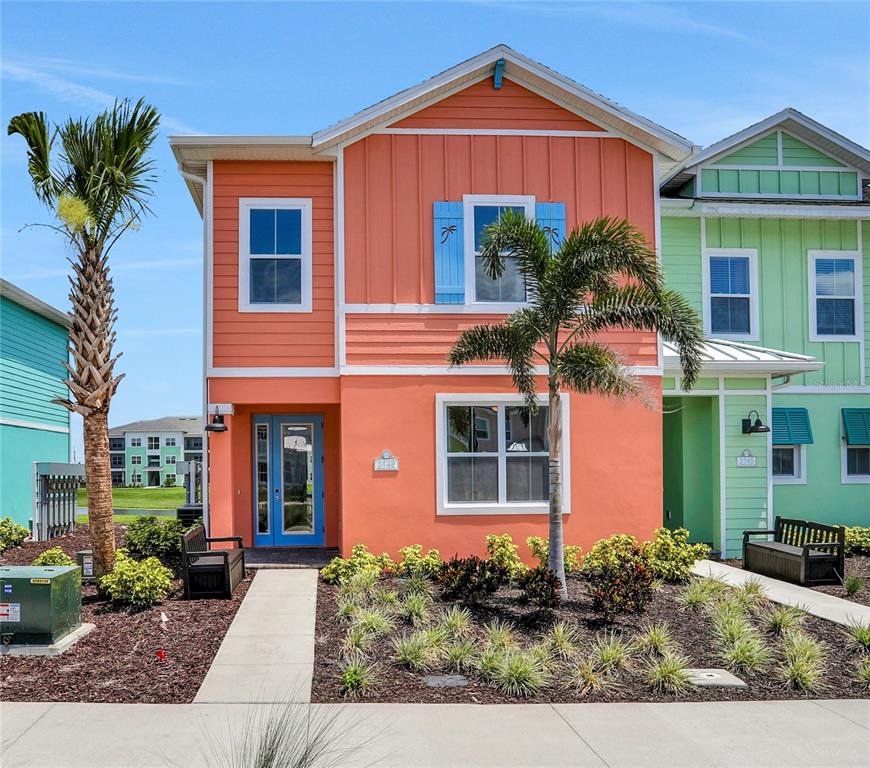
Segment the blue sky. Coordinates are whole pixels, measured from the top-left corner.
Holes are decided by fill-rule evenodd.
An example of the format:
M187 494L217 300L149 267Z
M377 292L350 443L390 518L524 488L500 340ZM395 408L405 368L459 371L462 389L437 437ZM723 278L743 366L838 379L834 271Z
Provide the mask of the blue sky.
M585 4L564 2L386 3L47 3L6 2L2 4L2 94L0 98L2 125L22 111L44 110L52 119L96 113L117 97L146 97L163 115L163 133L154 152L159 175L152 217L115 247L111 259L119 308L119 370L127 374L112 404L111 424L165 415L199 413L201 393L201 223L177 171L165 136L175 133L299 134L312 132L501 42L506 44L700 144L706 145L790 105L866 146L870 145L870 5L863 3L634 3ZM56 306L67 308L65 247L58 236L45 229L20 227L51 220L32 195L21 137L6 137L4 129L0 144L2 276Z

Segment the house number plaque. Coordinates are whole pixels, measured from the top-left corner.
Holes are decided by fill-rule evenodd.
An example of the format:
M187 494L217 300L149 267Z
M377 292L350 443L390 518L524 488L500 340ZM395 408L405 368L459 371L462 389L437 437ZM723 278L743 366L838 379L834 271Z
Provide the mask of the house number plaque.
M379 457L374 460L374 471L383 472L395 472L399 470L399 459L392 454L389 450L384 450Z
M757 467L757 457L753 455L748 449L744 449L740 455L736 457L736 466L741 468L752 467Z

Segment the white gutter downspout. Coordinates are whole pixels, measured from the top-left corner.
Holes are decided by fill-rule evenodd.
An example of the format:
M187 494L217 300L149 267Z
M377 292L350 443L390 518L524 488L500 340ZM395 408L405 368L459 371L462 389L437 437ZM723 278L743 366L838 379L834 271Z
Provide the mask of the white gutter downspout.
M195 175L185 171L179 166L180 175L187 180L201 185L202 189L203 209L202 213L203 229L203 371L202 398L203 426L208 425L208 379L207 356L208 332L207 322L208 304L208 287L207 283L209 250L208 235L208 219L210 212L208 207L210 184L210 179ZM203 508L203 523L207 536L210 532L209 497L209 432L203 429L202 473L201 482L201 497Z

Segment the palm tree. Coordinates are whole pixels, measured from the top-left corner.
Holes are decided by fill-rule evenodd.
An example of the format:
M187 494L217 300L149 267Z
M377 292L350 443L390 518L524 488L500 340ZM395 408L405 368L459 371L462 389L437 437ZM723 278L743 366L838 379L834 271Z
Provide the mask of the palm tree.
M110 572L114 564L115 553L108 429L108 416L111 400L123 375L113 373L118 356L113 354L117 313L108 263L108 253L124 232L134 227L149 209L147 203L155 180L148 152L156 138L159 116L156 109L141 100L134 104L125 99L92 120L70 119L50 130L45 113L29 111L11 119L7 134L20 134L28 144L28 168L37 198L56 214L59 224L48 226L65 236L73 249L71 284L72 322L68 341L72 362L63 361L69 375L65 382L70 392L70 399L53 401L83 416L85 461L89 522L96 577ZM53 144L60 138L59 158L52 155Z
M561 580L563 597L568 596L565 583L560 458L562 450L561 391L563 387L579 393L653 401L643 383L623 366L617 353L595 337L612 327L656 331L679 345L684 387L691 387L701 368L702 330L696 313L681 296L665 288L657 259L641 232L628 221L602 217L572 231L559 243L557 233L508 210L500 220L486 227L481 254L488 274L493 280L504 274L506 259L513 259L526 284L528 304L512 313L500 324L479 325L462 332L449 354L450 365L461 365L478 360L505 360L531 414L538 410L535 387L536 365L546 366L549 411L548 432L549 454L549 568Z

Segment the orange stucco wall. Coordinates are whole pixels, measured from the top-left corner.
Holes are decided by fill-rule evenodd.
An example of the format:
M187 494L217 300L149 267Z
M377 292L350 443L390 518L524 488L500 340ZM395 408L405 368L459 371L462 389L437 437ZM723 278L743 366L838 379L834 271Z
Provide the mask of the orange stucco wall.
M345 149L345 197L346 237L345 253L346 299L347 303L434 303L433 201L461 201L465 194L501 194L534 195L539 202L565 202L568 228L606 214L630 219L654 242L653 160L650 154L622 140L549 136L459 135L371 135Z
M436 516L435 395L444 392L509 393L515 391L506 377L342 377L342 483L342 550L347 551L358 542L395 554L401 546L414 543L440 548L442 555L483 553L486 533L510 533L526 555L524 543L527 535L547 536L547 515ZM661 414L638 404L570 394L571 513L565 518L566 541L586 547L601 538L620 531L647 538L661 523ZM398 473L374 473L372 460L387 448L401 460ZM648 384L658 393L659 379L649 379Z
M214 163L214 249L213 362L217 367L318 367L334 365L334 282L333 164L329 162L254 162L220 161ZM239 313L238 308L239 213L239 197L300 197L312 199L313 312L309 313Z
M567 110L504 77L501 89L494 89L492 78L488 78L419 111L393 124L397 128L504 128L546 130L601 131L599 126Z

